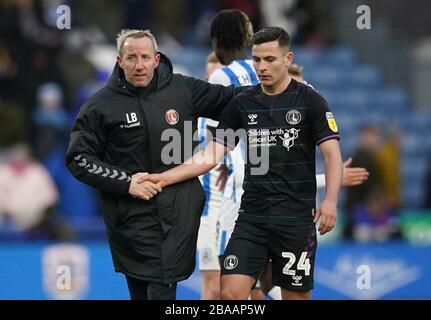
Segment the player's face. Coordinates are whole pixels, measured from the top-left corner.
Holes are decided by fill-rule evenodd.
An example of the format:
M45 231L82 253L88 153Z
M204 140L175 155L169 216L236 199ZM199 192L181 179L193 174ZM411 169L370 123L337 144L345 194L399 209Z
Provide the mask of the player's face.
M263 86L270 87L274 87L283 80L289 77L288 72L288 66L292 63L293 53L282 46L281 48L277 40L255 45L252 46L253 64L254 68Z
M154 69L158 66L160 59L160 55L156 53L152 41L147 37L143 37L141 38L127 38L124 44L121 55L117 59L120 66L124 71L127 81L137 87L146 87L151 81L154 75Z

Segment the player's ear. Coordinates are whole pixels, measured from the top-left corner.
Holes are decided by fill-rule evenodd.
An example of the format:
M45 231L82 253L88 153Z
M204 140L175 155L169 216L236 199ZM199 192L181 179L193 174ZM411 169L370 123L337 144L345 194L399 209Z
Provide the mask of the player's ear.
M160 53L157 52L155 56L156 63L155 67L159 67L158 66L160 62Z
M286 63L288 66L291 65L291 64L293 60L293 52L289 50L289 52L288 50L285 56L286 62Z

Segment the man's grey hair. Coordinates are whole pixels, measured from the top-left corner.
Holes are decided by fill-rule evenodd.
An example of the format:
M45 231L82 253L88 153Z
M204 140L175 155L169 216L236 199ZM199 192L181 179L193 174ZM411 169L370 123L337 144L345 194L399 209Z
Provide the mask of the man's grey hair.
M150 39L153 44L156 53L157 51L158 53L158 48L156 40L153 34L148 30L127 29L123 29L117 36L116 43L117 41L117 50L119 55L121 55L124 44L127 38L141 38L146 37Z

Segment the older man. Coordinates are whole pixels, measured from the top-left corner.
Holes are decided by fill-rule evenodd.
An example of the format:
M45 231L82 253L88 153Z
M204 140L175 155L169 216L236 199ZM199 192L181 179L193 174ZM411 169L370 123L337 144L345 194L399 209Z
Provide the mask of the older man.
M125 274L132 299L175 299L177 282L190 276L194 269L197 234L200 216L204 205L205 195L197 178L165 189L163 193L157 194L162 189L157 185L148 181L143 184L137 184L137 178L144 172L162 172L190 157L199 141L193 141L192 148L186 148L179 140L162 138L166 132L177 132L180 138L190 131L196 130L197 117L208 117L216 120L235 93L234 88L226 88L220 85L211 85L203 81L173 73L172 66L168 58L158 51L155 38L149 31L137 30L126 30L119 34L117 41L118 53L117 63L108 84L92 96L82 107L72 130L67 157L68 168L76 178L100 190L102 208L115 270ZM176 161L168 161L162 157L170 147L173 153L182 155Z

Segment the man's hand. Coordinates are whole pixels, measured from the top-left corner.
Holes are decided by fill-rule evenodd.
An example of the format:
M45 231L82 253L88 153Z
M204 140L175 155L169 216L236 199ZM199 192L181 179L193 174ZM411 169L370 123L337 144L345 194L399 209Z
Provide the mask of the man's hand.
M348 187L362 184L364 181L368 179L369 173L365 168L359 167L350 168L349 166L350 166L352 162L352 158L347 159L343 164L343 173L342 186Z
M228 168L226 164L220 164L220 166L215 170L219 172L219 175L216 182L216 186L218 186L218 190L221 191L225 190L224 189L228 178L229 172Z
M129 189L129 193L132 197L147 200L151 199L153 196L162 191L162 187L158 184L151 182L153 181L143 179L144 178L150 176L148 173L137 173L132 176L132 180ZM138 182L141 180L142 179L142 182Z
M162 188L164 188L166 185L165 180L164 182L162 174L158 174L152 173L154 174L141 175L137 181L138 184L141 184L145 182L145 181L149 181L155 184L156 184Z
M315 215L314 222L315 223L320 219L320 224L318 230L321 236L328 232L332 230L335 226L337 213L336 202L328 200L325 199L320 205L320 206L317 210Z

